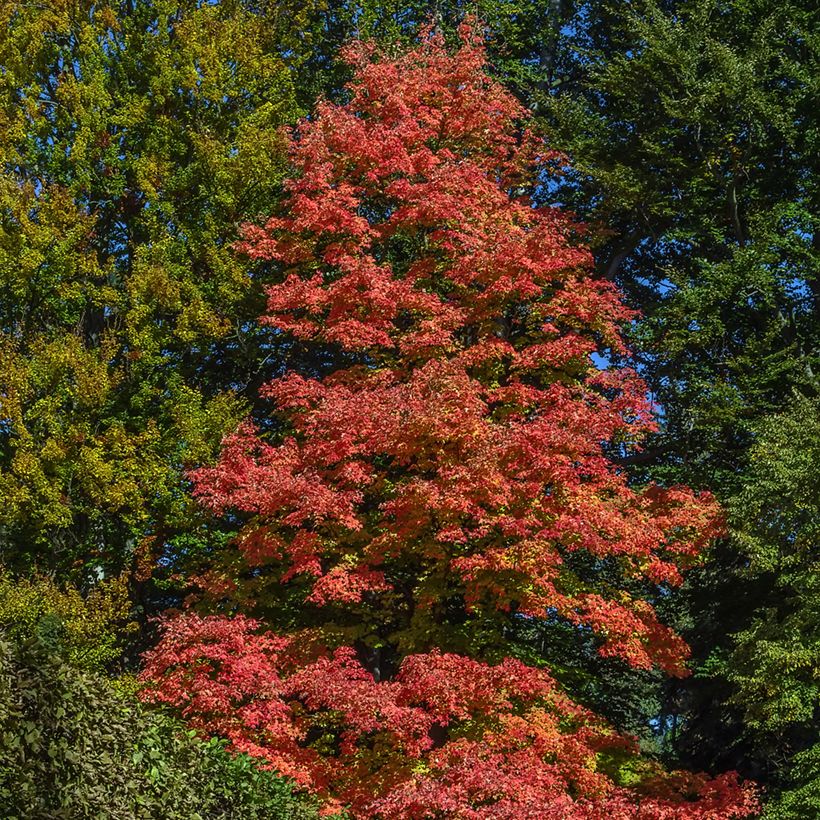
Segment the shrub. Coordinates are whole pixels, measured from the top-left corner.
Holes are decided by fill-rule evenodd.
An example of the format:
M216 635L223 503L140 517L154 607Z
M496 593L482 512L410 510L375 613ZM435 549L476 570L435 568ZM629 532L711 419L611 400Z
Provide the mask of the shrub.
M317 815L307 800L293 794L290 784L274 772L259 770L247 756L229 754L220 740L203 741L163 714L152 711L117 692L105 678L77 668L38 635L17 640L0 628L0 800L6 820L33 820L51 818L126 820L150 818L161 820L210 820L214 818L306 820Z

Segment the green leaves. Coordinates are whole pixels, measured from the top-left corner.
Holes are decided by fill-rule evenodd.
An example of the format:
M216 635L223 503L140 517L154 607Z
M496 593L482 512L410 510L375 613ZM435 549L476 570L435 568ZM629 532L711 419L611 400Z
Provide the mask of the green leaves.
M254 314L261 286L230 249L239 222L271 209L286 163L280 127L298 114L285 52L295 43L293 30L311 6L280 17L234 1L204 5L186 0L147 0L125 5L114 1L78 7L10 3L4 9L0 91L0 303L0 555L21 569L35 565L87 577L92 565L113 573L131 560L134 543L161 530L186 532L193 512L184 492L184 469L211 457L222 436L247 409L238 396L260 367L259 338L244 331L239 317ZM228 361L224 351L239 348Z
M733 646L722 673L731 686L728 702L742 713L749 737L776 759L779 754L794 755L794 772L790 765L774 772L776 785L801 790L811 778L805 765L812 757L812 740L816 732L820 687L820 572L816 551L820 533L820 402L796 395L787 410L764 421L756 430L758 437L750 451L750 469L744 486L729 507L738 545L751 560L747 573L768 581L749 626L733 636ZM781 818L801 817L787 792L781 797Z
M74 666L85 671L99 673L120 657L123 639L136 629L136 624L130 621L131 611L126 582L122 578L105 581L97 585L85 597L72 587L59 587L47 577L37 577L31 580L14 578L0 567L0 627L6 636L21 641L35 641L53 650L59 650Z
M317 815L308 800L294 796L288 783L273 773L261 771L245 756L234 756L226 752L222 740L201 741L178 724L115 693L107 681L76 669L36 639L10 641L4 630L0 634L0 803L8 820L31 820L54 817L177 820L232 818L236 820L309 820Z

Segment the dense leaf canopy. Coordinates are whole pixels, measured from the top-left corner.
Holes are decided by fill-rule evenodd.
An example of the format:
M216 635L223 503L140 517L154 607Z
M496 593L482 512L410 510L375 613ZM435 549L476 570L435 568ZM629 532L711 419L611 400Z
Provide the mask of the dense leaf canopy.
M284 281L268 287L264 323L334 357L339 365L323 379L289 373L265 386L280 422L269 443L248 423L225 441L219 464L194 472L195 494L216 512L250 515L237 543L247 571L213 569L204 591L265 614L273 632L259 635L257 621L186 615L169 622L145 669L149 697L176 706L198 726L231 737L237 748L259 755L361 817L528 817L535 811L551 817L741 817L754 806L754 797L727 777L714 781L643 771L637 791L622 788L615 760L630 751L629 742L560 693L548 672L506 657L505 633L517 619L559 619L600 638L599 653L682 676L687 646L657 619L649 601L628 587L673 587L718 526L712 500L681 487L634 489L607 455L609 448L629 449L653 426L641 380L627 368L596 369L589 354L611 350L626 355L618 327L630 317L611 284L590 276L590 255L575 241L580 228L554 208L535 207L529 194L559 160L528 129L524 110L484 69L484 50L466 26L461 47L451 56L439 36L427 35L416 48L392 60L361 44L347 50L356 70L347 105L321 104L300 129L290 152L298 175L288 181L281 214L243 232L242 251L283 266ZM282 633L265 600L284 597L299 604L293 632Z
M278 127L295 116L292 82L283 58L290 21L260 14L240 3L159 2L4 3L0 47L0 164L0 556L8 566L110 571L124 566L144 537L190 529L191 506L180 477L185 466L203 461L243 411L236 395L253 377L260 357L248 357L244 318L258 288L229 248L240 220L270 209L286 162Z
M540 805L586 788L614 816L619 796L661 818L660 796L739 797L730 780L664 776L663 769L740 773L762 785L767 820L816 817L819 762L816 576L820 318L817 162L820 9L807 0L488 0L386 3L379 0L45 0L36 4L7 0L0 9L0 559L0 623L8 640L4 670L36 668L59 689L131 669L158 637L146 614L188 603L200 615L171 625L148 667L177 681L164 694L199 727L271 756L246 699L288 726L276 763L325 794L384 811L455 811L438 801L449 787L477 811L501 811L495 781ZM229 686L218 709L202 706L168 648L201 654L218 636L254 674ZM419 31L430 24L453 54L466 13L486 38L485 68L472 40L458 68L444 50L420 58ZM457 701L412 679L447 679L457 693L470 678L504 689L511 673L504 701ZM558 742L571 767L520 779L549 742ZM249 758L239 757L238 791L268 794ZM514 722L538 712L537 729L513 750ZM61 647L60 672L40 649L18 648L31 639ZM185 777L210 779L206 754L193 753ZM260 699L253 680L262 667L279 682ZM113 706L104 695L99 714L137 715L135 704ZM201 685L211 686L227 658L215 655ZM381 710L378 732L358 708L360 701ZM290 141L282 128L313 111ZM156 729L166 750L178 729ZM575 766L599 742L591 769ZM324 776L343 757L352 770ZM227 623L204 615L245 615Z

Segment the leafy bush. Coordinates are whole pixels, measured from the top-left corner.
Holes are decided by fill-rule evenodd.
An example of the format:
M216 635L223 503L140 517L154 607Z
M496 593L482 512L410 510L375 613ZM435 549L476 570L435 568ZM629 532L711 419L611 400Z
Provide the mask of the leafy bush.
M47 645L59 646L72 666L91 672L101 671L119 656L123 636L137 627L129 618L131 606L128 595L127 583L124 578L116 578L98 583L85 597L76 589L69 586L60 587L47 577L41 576L28 579L16 579L0 566L0 625L12 639L21 640L37 636Z
M210 820L214 818L306 820L317 815L307 800L294 795L288 782L275 773L259 770L247 756L231 756L218 739L204 742L166 716L151 710L118 693L105 678L77 669L40 636L14 640L5 629L0 629L0 800L6 820L34 820L52 818L127 820L150 818L161 820Z
M789 774L789 781L781 791L768 801L761 816L761 820L815 820L820 814L820 744L816 744L792 758Z

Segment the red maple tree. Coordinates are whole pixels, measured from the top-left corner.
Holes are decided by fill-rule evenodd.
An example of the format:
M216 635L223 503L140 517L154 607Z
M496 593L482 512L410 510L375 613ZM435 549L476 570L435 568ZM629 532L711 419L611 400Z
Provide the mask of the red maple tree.
M252 618L184 615L166 622L162 642L146 658L147 696L175 706L198 728L221 735L361 818L727 818L744 816L754 808L753 792L727 776L669 775L639 757L635 744L563 694L549 673L508 657L510 624L522 619L559 619L599 638L601 654L685 675L686 645L633 590L643 585L675 585L719 527L713 499L682 488L634 488L609 456L613 449L635 447L653 423L644 385L629 368L596 369L591 353L626 353L619 328L632 317L613 285L594 277L579 225L557 208L534 206L529 195L561 161L529 131L526 111L486 73L484 48L467 26L455 54L432 34L405 55L389 59L358 42L346 51L356 70L347 105L321 104L292 139L293 176L280 214L244 230L242 251L280 266L282 282L269 288L264 323L308 349L328 372L321 376L292 372L263 388L275 407L275 432L263 434L249 421L225 442L219 464L195 471L195 493L213 511L246 517L239 543L246 580L222 579L245 604L284 596L297 603L288 632L263 631ZM624 766L639 785L625 788Z

